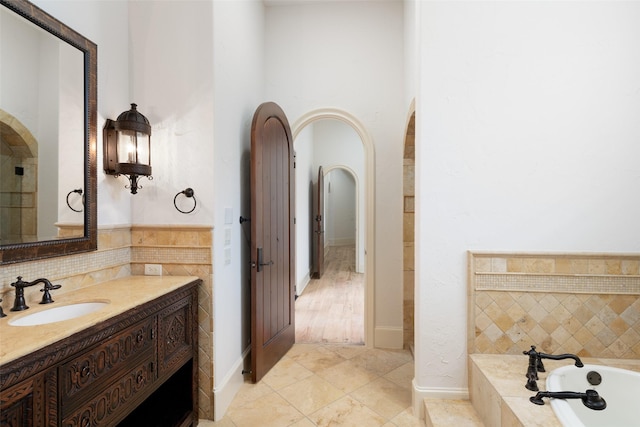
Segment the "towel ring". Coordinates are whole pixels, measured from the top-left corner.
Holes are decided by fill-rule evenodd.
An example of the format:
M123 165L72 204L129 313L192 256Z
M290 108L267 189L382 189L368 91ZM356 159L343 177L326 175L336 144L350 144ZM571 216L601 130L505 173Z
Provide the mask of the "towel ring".
M67 194L66 198L66 202L68 206L72 211L77 212L82 212L82 208L81 210L74 209L71 205L69 201L69 198L72 193L76 193L82 196L82 203L84 207L84 199L83 190L81 189L74 189Z
M184 214L188 214L194 211L197 205L197 202L194 194L194 190L191 188L187 188L181 192L178 192L174 197L174 207L180 212ZM178 207L176 202L177 198L180 194L184 195L188 198L193 198L194 204L192 209L188 211L184 211L179 208Z

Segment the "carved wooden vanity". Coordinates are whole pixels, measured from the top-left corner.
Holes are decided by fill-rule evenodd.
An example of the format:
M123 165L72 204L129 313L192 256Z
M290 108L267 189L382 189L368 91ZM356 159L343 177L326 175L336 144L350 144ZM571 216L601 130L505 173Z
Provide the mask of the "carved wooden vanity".
M87 327L64 338L0 366L0 426L54 426L77 427L100 426L196 426L198 420L197 303L199 279L195 279L162 295ZM13 333L16 328L3 325L0 334L9 330ZM10 345L5 336L0 342L4 346ZM59 326L73 321L57 322ZM110 295L115 302L119 295ZM24 337L28 340L29 333L25 330Z

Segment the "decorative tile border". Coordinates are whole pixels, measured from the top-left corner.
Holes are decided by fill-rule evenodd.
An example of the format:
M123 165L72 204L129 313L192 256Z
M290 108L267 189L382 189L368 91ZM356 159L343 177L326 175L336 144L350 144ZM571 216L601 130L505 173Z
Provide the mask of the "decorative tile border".
M497 290L508 291L541 292L582 293L595 294L631 294L640 295L640 276L583 275L552 275L517 273L475 273L475 290Z

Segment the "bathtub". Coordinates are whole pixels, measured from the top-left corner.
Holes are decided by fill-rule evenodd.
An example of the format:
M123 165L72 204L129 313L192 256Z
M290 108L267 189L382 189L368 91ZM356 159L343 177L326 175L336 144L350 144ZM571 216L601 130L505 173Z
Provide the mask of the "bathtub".
M585 407L580 399L550 399L551 407L564 427L627 427L640 426L640 373L628 370L600 365L592 365L586 364L581 368L571 365L558 368L549 373L546 380L546 390L554 392L561 391L571 391L584 393L588 389L596 390L605 401L607 405L604 410L598 411Z

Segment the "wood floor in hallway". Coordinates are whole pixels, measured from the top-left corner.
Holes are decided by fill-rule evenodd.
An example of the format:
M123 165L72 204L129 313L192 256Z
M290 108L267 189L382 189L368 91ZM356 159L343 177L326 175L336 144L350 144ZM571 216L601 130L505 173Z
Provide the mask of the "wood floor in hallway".
M364 344L364 274L355 272L355 246L330 246L328 251L325 255L325 271L321 279L312 279L303 292L296 301L295 313L296 331L296 343L323 343Z

